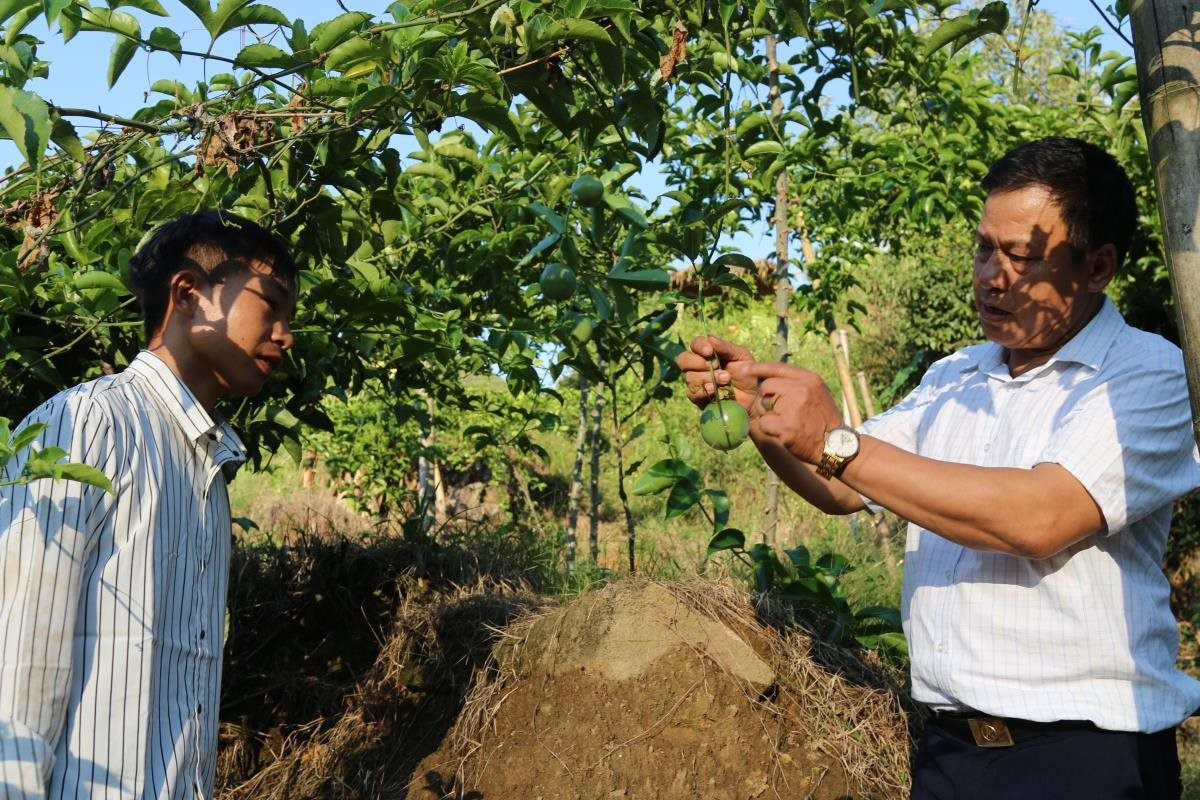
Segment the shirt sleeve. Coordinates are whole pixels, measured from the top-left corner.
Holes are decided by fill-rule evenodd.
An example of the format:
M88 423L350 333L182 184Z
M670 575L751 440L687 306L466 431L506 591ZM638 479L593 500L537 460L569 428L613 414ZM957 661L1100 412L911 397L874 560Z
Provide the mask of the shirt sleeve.
M859 433L870 436L912 453L918 452L917 440L920 423L940 380L940 375L945 363L944 359L931 366L924 375L919 385L902 400L887 410L865 421L857 427ZM866 496L860 494L870 513L877 514L884 509Z
M112 502L112 495L99 488L74 481L43 479L0 487L0 628L0 787L3 797L44 797L53 762L54 749L65 722L70 688L74 631L86 564ZM79 392L61 394L37 409L20 427L39 422L48 425L35 442L35 448L59 447L67 452L66 460L102 469L116 487L111 426L107 415ZM1 483L18 482L30 450L24 450L4 466Z
M1200 484L1200 463L1192 433L1187 381L1181 363L1129 370L1096 386L1077 402L1038 460L1059 464L1080 481L1100 507L1110 534L1170 503Z

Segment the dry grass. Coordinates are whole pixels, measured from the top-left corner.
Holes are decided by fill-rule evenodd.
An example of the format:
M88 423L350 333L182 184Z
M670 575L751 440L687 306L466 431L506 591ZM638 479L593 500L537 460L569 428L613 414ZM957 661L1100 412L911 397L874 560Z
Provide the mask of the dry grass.
M908 794L911 739L900 685L895 672L862 653L823 643L801 628L786 609L764 600L756 604L750 593L728 582L696 581L660 583L685 605L727 626L751 645L776 670L778 689L769 696L746 696L762 711L779 719L797 739L814 743L825 759L840 766L856 796L893 798ZM542 607L504 629L487 670L479 673L479 680L468 695L443 751L453 753L454 776L443 785L448 797L458 797L482 766L470 763L492 731L503 704L522 679L519 656L536 622L562 609ZM779 750L761 755L770 761L772 775L785 771Z

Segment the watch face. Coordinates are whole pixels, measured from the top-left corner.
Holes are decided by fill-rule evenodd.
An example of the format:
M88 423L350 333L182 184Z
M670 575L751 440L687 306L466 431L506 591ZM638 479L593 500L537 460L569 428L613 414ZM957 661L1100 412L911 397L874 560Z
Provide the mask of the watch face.
M837 456L843 458L849 458L857 453L859 445L858 435L853 431L845 428L837 428L829 432L826 442L827 449Z

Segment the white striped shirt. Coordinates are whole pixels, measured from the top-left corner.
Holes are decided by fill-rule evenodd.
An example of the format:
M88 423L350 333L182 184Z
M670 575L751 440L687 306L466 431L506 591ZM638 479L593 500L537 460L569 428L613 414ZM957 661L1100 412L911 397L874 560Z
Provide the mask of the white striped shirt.
M933 365L915 391L893 409L863 424L863 432L925 457L987 467L1031 468L1039 463L1058 463L1088 490L1103 512L1108 532L1089 536L1054 556L1038 560L966 548L910 523L905 556L902 615L910 649L914 698L938 708L975 708L986 713L1041 721L1090 720L1103 729L1152 732L1174 726L1200 706L1200 683L1176 669L1178 630L1168 604L1170 588L1161 567L1174 500L1200 483L1200 464L1192 438L1188 395L1180 350L1163 339L1128 326L1108 299L1097 316L1047 363L1016 378L1010 376L1001 346L991 343L969 347Z
M245 459L244 447L227 423L213 419L163 361L144 351L123 371L64 391L42 405L25 420L48 424L37 445L65 448L70 460L100 468L113 483L114 494L75 482L42 480L0 490L0 777L0 796L7 798L187 798L211 796L214 781L220 681L231 526L225 475ZM18 474L23 463L16 461L6 469L6 480Z

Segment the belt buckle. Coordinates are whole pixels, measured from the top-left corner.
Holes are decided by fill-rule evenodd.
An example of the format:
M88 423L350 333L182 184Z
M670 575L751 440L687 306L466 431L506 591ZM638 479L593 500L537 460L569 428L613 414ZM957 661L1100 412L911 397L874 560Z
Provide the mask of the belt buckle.
M1013 746L1014 742L1011 733L1003 720L992 718L971 718L967 721L976 745L980 747L996 748Z

